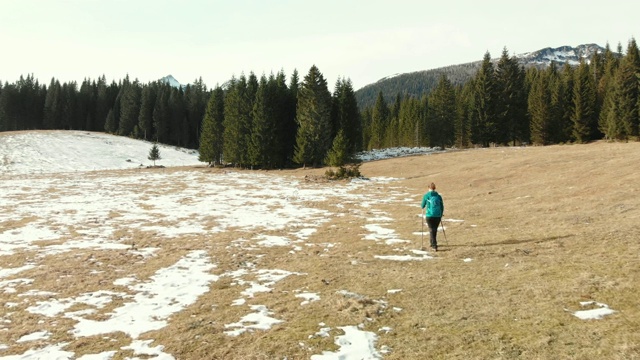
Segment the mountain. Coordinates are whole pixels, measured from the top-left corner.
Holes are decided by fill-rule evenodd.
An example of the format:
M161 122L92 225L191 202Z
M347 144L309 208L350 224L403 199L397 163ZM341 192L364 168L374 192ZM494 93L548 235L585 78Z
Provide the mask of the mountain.
M180 84L180 82L174 78L170 73L169 75L168 75L164 77L159 80L161 82L166 83L176 88L185 87L185 85Z
M520 62L522 64L526 67L535 66L540 66L547 67L553 62L559 65L566 63L573 66L579 65L580 61L583 59L589 62L593 55L597 53L604 53L606 49L596 44L588 44L584 45L580 45L576 47L566 46L555 48L545 48L534 52L521 54L516 56Z
M383 78L372 84L367 85L355 92L356 98L361 109L373 106L379 92L382 91L383 95L388 103L392 103L398 94L419 97L429 93L436 85L441 75L446 75L453 85L462 85L471 79L481 66L482 60L474 62L415 72L398 74ZM558 66L562 66L566 63L573 66L578 65L581 59L585 59L588 63L595 53L604 53L606 49L596 44L586 44L574 47L568 46L563 46L556 48L546 48L531 52L514 55L525 68L533 67L544 68L555 62ZM491 59L494 64L499 61L499 57Z

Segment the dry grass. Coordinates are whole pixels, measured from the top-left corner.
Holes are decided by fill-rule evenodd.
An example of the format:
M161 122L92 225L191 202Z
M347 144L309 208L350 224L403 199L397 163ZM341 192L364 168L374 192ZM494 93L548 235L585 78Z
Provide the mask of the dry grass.
M34 279L33 288L57 292L57 298L98 290L125 291L110 284L117 278L131 274L144 279L159 268L169 266L191 249L207 249L217 267L212 272L219 275L251 263L265 269L281 269L299 273L275 284L271 293L259 293L247 303L265 305L283 322L266 331L249 332L237 337L226 336L224 324L234 323L248 312L246 307L228 306L242 291L229 277L221 277L194 305L172 316L167 327L143 334L140 338L152 340L178 359L303 359L335 348L333 336L340 334L339 326L364 324L364 329L379 334L378 345L391 348L385 359L640 359L640 318L638 300L640 289L640 180L640 143L599 143L587 145L481 149L363 163L360 171L367 177L389 176L402 180L359 190L374 198L396 193L365 216L374 216L374 210L394 219L390 225L400 238L412 240L412 244L388 246L362 239L366 221L356 209L325 202L311 204L339 215L329 220L294 255L285 247L250 249L228 245L237 239L254 235L238 229L222 233L158 242L152 234L122 228L114 234L137 246L161 247L157 257L142 261L129 251L82 250L46 257L37 268L19 274ZM0 332L0 344L14 343L20 336L46 328L53 332L51 343L70 342L66 349L79 356L130 344L123 333L74 340L67 332L50 330L74 326L72 320L61 318L52 320L23 311L12 315L13 325ZM420 247L419 201L432 180L445 199L445 218L465 221L446 223L446 237L439 235L441 250L434 260L403 262L377 260L373 256L403 253ZM582 321L572 315L586 299L605 303L618 312L601 320ZM295 170L270 173L303 178L323 174L325 169ZM321 300L302 306L294 294L302 290L320 294ZM86 269L87 258L110 270L97 276ZM2 263L20 265L29 255L0 256ZM22 353L35 344L16 345L0 355ZM329 338L313 336L320 328L319 322L333 329ZM25 301L16 294L0 294L2 303ZM116 300L100 313L105 314L122 303ZM122 351L114 358L119 359L134 353ZM221 170L194 168L190 171L208 172ZM392 328L388 334L378 330L385 326ZM2 223L10 228L21 224ZM139 171L176 171L171 169ZM391 294L389 289L403 289Z

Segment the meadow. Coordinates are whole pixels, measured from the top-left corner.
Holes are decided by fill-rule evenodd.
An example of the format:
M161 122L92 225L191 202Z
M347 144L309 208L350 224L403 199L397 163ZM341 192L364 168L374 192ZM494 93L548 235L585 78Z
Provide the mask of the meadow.
M637 295L640 291L640 185L638 178L640 143L596 143L582 145L494 148L451 151L366 162L361 165L362 180L325 181L322 177L326 169L255 171L188 165L154 169L94 170L0 175L0 359L439 359L640 359L640 315ZM435 182L445 201L444 228L438 235L439 252L430 252L419 203L430 182Z

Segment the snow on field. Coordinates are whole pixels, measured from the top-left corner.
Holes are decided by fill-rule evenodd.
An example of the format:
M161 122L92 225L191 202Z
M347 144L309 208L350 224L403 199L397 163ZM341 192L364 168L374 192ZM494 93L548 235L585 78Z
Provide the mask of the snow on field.
M34 174L135 168L152 165L152 161L148 160L148 155L153 143L103 133L75 131L47 131L45 132L30 132L0 133L0 174ZM199 164L197 151L158 144L161 160L156 161L156 165L173 166L195 165Z
M284 278L310 275L244 262L236 269L219 269L208 247L201 245L175 255L174 259L146 275L122 272L105 284L98 279L114 270L99 260L101 253L125 252L141 262L167 256L166 245L177 239L187 242L198 237L242 231L247 235L226 243L227 250L249 251L258 256L278 248L292 257L301 252L321 226L339 214L312 206L325 200L362 218L361 239L370 242L385 255L373 255L370 261L425 261L434 258L431 253L417 249L416 239L403 239L393 228L394 218L377 207L390 201L419 203L419 197L393 186L394 178L355 179L351 182L327 185L301 182L297 179L263 172L250 172L186 170L166 171L156 169L118 172L100 172L95 170L137 169L151 164L147 157L152 143L98 133L53 131L38 132L0 133L0 276L0 359L93 359L106 360L134 355L133 359L175 359L164 347L146 334L167 327L174 316L194 304L222 278L231 279L230 286L238 289L238 297L228 303L214 304L217 309L232 307L245 311L236 320L223 324L225 336L232 337L270 330L274 326L286 326L285 318L263 304L256 304L257 293L296 297L301 309L324 299L320 294L301 289L287 295L275 294L274 289ZM379 359L393 350L377 344L378 338L395 331L381 323L377 332L366 331L363 324L320 324L318 331L309 333L309 338L334 336L338 351L314 349L313 359ZM101 286L96 290L63 294L40 285L35 275L50 272L48 259L75 253L86 257L81 267ZM113 332L125 333L128 344L102 348L94 354L76 355L69 346L91 336L102 337L107 345ZM162 159L156 163L166 166L201 165L196 151L160 146ZM402 148L358 154L365 161L401 156L432 153L439 150L427 148ZM601 303L582 303L583 309L572 313L580 319L598 319L616 311ZM40 328L29 332L18 330L22 326L16 318L36 318ZM383 196L361 190L371 187L387 186ZM135 243L141 234L153 240L143 244ZM360 297L346 289L339 293L346 297ZM445 219L445 223L460 223L465 220ZM336 244L321 244L326 252ZM388 294L400 293L402 289L388 289ZM401 308L389 306L392 311L401 312ZM74 278L73 272L63 277Z
M273 247L283 247L293 254L300 251L306 242L334 214L308 205L328 200L349 205L362 204L355 212L364 218L372 211L376 214L363 229L362 240L374 240L381 246L411 244L411 240L401 239L389 225L394 220L383 212L375 209L376 205L390 200L407 201L409 194L397 188L380 198L358 195L356 190L367 186L393 183L393 178L356 179L350 183L327 186L301 183L296 179L262 173L183 171L141 171L106 173L93 170L137 169L152 164L147 158L152 143L100 133L68 131L0 133L0 224L9 224L0 229L0 256L15 256L25 252L31 254L23 263L0 262L0 295L22 300L3 302L6 311L0 315L0 331L8 332L18 325L12 319L18 312L40 317L43 325L57 319L71 319L74 326L65 329L71 338L63 343L51 339L53 328L46 327L0 344L0 359L72 359L77 357L66 346L85 337L120 332L127 334L131 341L129 346L103 349L100 353L82 355L79 359L112 359L126 349L143 358L174 359L161 345L152 346L153 340L140 340L139 335L166 327L172 316L191 305L222 277L229 277L239 289L239 298L224 306L246 307L246 315L224 326L229 337L255 331L265 331L284 321L264 305L246 303L258 293L268 293L285 277L306 275L278 269L265 269L250 263L235 271L220 271L206 249L193 249L147 278L125 273L100 290L66 296L33 285L36 279L24 275L35 270L46 270L45 262L48 258L83 250L100 251L125 251L141 259L156 258L166 240L224 233L230 229L246 229L255 235L231 241L227 247L256 251ZM368 359L380 358L389 349L376 349L377 334L363 330L360 324L333 324L345 334L334 337L339 350L335 352L319 351L315 358ZM197 151L161 146L159 166L201 165ZM395 151L383 150L359 154L364 161L435 152L429 148L402 148ZM396 248L397 255L375 257L386 260L422 260L431 258L426 252L404 252ZM86 270L95 277L110 271L91 255L86 261ZM319 294L301 290L294 294L302 306L322 300ZM135 246L136 234L153 234L155 245ZM3 355L15 345L34 343L33 347L19 355ZM278 229L288 235L265 235ZM331 327L324 327L324 334L329 335ZM335 244L324 244L328 250Z

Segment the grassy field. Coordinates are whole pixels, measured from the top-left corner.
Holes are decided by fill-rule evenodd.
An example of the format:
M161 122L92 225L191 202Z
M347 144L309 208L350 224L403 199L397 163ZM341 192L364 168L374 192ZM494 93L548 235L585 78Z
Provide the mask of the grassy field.
M112 289L111 283L120 276L112 272L96 275L86 269L87 258L143 279L195 249L205 249L217 265L212 273L221 275L195 303L171 316L166 327L142 334L139 339L152 339L177 359L305 359L325 351L335 351L334 336L340 335L339 326L355 325L377 334L376 350L384 349L384 359L640 359L640 151L640 143L602 143L541 147L476 149L363 163L361 171L365 177L390 177L396 180L353 189L360 199L339 202L315 200L305 205L331 214L296 252L287 247L241 247L237 240L259 235L287 235L291 228L258 234L241 227L210 235L184 236L161 242L150 233L123 225L114 234L133 248L159 247L156 257L140 262L130 250L79 250L38 258L34 249L0 257L0 267L15 267L30 261L40 265L19 275L35 279L33 287L65 297L88 291ZM122 333L74 339L68 332L74 321L65 317L47 318L23 311L36 300L19 297L19 293L0 293L0 302L15 304L0 308L0 318L6 320L0 335L0 344L10 344L0 355L22 354L34 344L15 342L21 336L46 328L52 332L50 343L68 343L65 348L77 355L93 354L130 343ZM305 275L289 276L273 285L270 292L257 294L247 301L264 305L281 321L268 330L247 332L236 337L225 334L225 326L246 315L246 308L230 306L241 290L227 273L240 269L249 262L267 269L280 269ZM446 235L439 233L439 251L424 261L388 261L377 257L406 254L422 245L419 201L431 181L444 198ZM379 215L392 220L384 225L409 242L387 245L363 239L364 227ZM254 172L297 179L309 190L345 184L315 181L326 169ZM616 312L597 320L583 320L573 315L587 300L606 304ZM301 299L291 295L302 291L317 293L321 299L300 307ZM93 317L102 320L125 300L115 299ZM205 174L225 171L203 167L162 170ZM129 176L133 171L108 171L87 176ZM131 181L131 192L161 192L165 188L149 190ZM333 328L330 337L315 336L323 323ZM22 225L14 220L0 225L8 228ZM113 359L129 357L133 352L121 351ZM376 200L374 207L361 206L368 198ZM185 184L172 184L177 191L185 191ZM110 212L109 218L118 218L118 212ZM66 240L75 238L72 228Z

